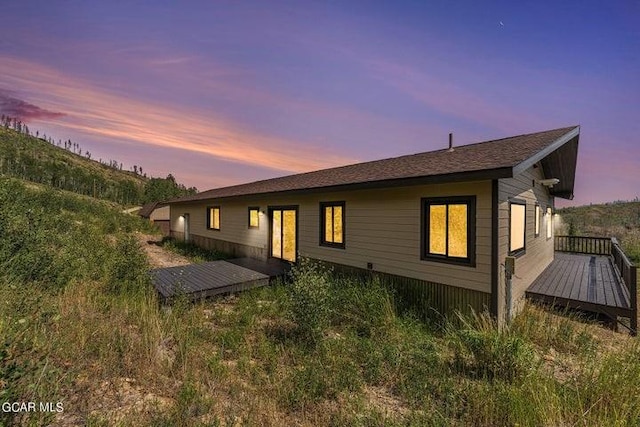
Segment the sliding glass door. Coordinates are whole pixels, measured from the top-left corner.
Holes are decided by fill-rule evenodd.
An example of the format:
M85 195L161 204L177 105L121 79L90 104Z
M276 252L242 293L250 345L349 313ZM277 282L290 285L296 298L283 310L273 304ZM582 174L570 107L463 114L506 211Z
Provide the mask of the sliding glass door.
M296 262L297 242L297 207L273 207L269 208L271 228L270 226L271 256L292 262Z

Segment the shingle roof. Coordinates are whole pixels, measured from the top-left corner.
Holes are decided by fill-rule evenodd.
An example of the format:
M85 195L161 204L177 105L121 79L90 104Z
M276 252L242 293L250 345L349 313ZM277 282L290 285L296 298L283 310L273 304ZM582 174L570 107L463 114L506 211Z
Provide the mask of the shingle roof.
M210 190L169 201L171 203L300 190L314 189L372 183L383 183L395 180L403 180L441 176L458 176L475 172L501 170L512 168L540 152L577 127L573 126L557 129L454 147L452 151L445 149L373 161L303 173Z

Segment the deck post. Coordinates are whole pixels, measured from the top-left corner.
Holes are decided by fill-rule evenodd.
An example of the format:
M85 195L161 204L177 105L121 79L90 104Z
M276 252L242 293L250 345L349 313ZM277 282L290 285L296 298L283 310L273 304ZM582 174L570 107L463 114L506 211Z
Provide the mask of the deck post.
M506 320L508 324L512 319L512 312L513 308L512 299L512 277L510 273L506 273Z
M631 333L634 336L636 336L638 331L638 303L637 298L638 294L637 287L637 279L638 275L636 266L631 266L630 269L629 285L630 299L630 304L632 312L630 321Z
M506 297L506 319L507 323L511 322L513 315L513 301L512 288L513 282L512 282L515 271L515 258L510 256L505 258L504 267L505 265Z

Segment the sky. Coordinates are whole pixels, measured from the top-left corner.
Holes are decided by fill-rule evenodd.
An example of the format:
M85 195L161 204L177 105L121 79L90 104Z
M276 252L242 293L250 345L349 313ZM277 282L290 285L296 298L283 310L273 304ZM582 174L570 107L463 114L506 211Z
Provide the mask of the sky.
M640 1L630 1L346 1L36 1L4 2L0 19L0 112L19 116L30 128L57 139L76 141L96 159L117 160L129 169L136 163L150 176L174 175L179 182L202 190L347 164L445 148L451 131L457 145L580 124L581 132L574 201L557 203L562 206L631 199L640 195Z

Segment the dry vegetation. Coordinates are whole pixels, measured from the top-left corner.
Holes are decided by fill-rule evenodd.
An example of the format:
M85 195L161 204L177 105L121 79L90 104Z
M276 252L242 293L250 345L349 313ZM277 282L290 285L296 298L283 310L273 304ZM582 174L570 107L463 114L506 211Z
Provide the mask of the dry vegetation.
M118 425L147 426L214 425L552 425L637 425L640 421L640 346L636 339L529 305L510 327L499 331L488 318L481 316L442 327L423 323L410 313L397 311L393 295L375 281L336 276L312 263L302 262L289 285L279 285L192 305L180 300L169 309L160 307L146 275L148 265L139 243L131 234L144 226L135 219L118 214L112 207L62 193L27 189L21 184L0 180L0 260L4 273L0 282L0 401L63 401L64 413L28 413L15 417L0 412L0 424L37 425ZM23 218L26 210L31 209L29 220Z
M636 264L640 263L640 201L618 202L603 204L566 208L558 210L560 220L557 231L561 234L592 236L615 237L620 241L625 252Z

